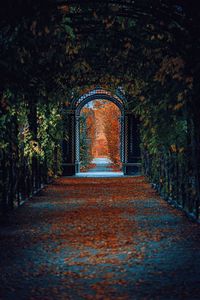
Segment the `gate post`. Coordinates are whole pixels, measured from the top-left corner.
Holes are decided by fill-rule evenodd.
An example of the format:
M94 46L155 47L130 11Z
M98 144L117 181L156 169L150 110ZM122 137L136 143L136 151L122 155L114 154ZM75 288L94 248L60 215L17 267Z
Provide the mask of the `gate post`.
M76 114L75 117L75 172L78 173L80 172L80 114Z
M62 164L63 176L71 176L75 175L76 171L75 162L75 111L73 110L66 110L68 109L64 110L64 117L63 115L64 121L64 125L63 132L64 130L62 147L63 153L63 162Z
M125 155L125 159L123 165L123 169L124 175L135 175L140 173L141 169L141 161L140 163L141 157L140 148L139 127L139 123L138 121L132 112L125 111L125 121L124 119L125 124L125 130L124 134L125 142L124 140Z

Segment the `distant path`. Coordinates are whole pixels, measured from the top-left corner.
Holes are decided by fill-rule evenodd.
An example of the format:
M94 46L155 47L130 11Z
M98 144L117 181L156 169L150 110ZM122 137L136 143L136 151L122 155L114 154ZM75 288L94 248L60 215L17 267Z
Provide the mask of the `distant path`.
M169 300L200 299L200 226L190 221L180 212L171 207L154 192L142 176L136 177L110 178L60 178L38 195L11 214L6 223L0 229L0 300L135 300Z
M94 165L94 166L87 170L87 172L81 172L76 174L77 177L120 177L124 176L123 172L120 172L118 169L117 171L112 168L113 163L112 162L109 158L105 157L106 158L94 158L91 163Z
M95 167L90 169L90 170L87 171L89 172L113 172L113 169L111 168L112 162L109 158L95 158L92 160L92 164L95 164Z

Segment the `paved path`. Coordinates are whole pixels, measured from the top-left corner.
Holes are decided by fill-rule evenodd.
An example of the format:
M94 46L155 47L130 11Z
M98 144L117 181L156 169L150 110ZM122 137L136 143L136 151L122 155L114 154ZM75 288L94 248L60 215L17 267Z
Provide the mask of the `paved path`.
M112 161L110 159L106 158L95 158L92 160L92 164L95 164L95 167L90 170L90 172L107 172L111 171L111 172L113 171L112 166Z
M36 197L12 213L7 222L0 228L0 261L1 265L0 276L0 300L11 300L68 300L97 299L101 300L148 299L200 299L200 226L191 222L181 213L171 207L164 201L159 198L142 177L131 177L129 178L61 178Z
M77 177L117 177L123 177L124 175L124 173L119 171L113 171L112 165L113 165L112 161L108 158L107 157L103 158L94 158L91 163L95 165L86 172L81 172L76 174Z

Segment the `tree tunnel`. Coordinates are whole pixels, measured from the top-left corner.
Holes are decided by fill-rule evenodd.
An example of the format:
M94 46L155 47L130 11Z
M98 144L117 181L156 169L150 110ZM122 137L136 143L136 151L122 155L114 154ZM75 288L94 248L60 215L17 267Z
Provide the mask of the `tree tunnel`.
M137 172L141 164L143 173L153 184L164 198L174 202L195 218L199 220L200 188L200 114L199 97L200 87L199 83L200 71L199 55L200 47L200 28L198 3L181 0L136 0L100 1L60 0L32 1L11 0L0 4L0 42L1 50L0 65L1 69L0 106L0 167L1 211L18 205L27 199L53 178L60 175L73 176L79 169L79 119L80 111L84 104L95 99L106 99L116 104L121 109L121 153L124 175L131 175ZM139 142L138 125L139 119L140 138Z

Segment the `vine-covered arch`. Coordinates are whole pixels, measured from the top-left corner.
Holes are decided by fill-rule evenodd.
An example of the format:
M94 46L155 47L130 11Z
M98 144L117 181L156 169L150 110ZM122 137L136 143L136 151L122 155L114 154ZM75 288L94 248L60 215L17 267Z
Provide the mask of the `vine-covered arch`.
M94 88L96 89L92 89L88 92L82 95L76 99L76 97L72 102L72 106L75 110L76 107L78 112L78 107L80 107L80 111L84 105L93 100L101 99L105 100L109 100L117 105L121 111L127 107L127 101L125 97L126 96L119 95L119 91L117 89L114 94L110 91L106 89L99 87Z
M121 127L120 134L120 154L124 175L129 175L139 173L140 163L139 133L138 130L138 122L135 116L131 111L127 109L127 104L126 99L119 96L107 90L99 88L96 88L81 96L73 100L71 106L65 109L66 121L66 125L64 130L68 131L66 133L69 138L63 141L63 175L68 176L72 176L79 172L80 168L80 114L81 110L85 105L91 101L96 100L106 100L111 102L115 104L119 109L121 113L120 123Z

